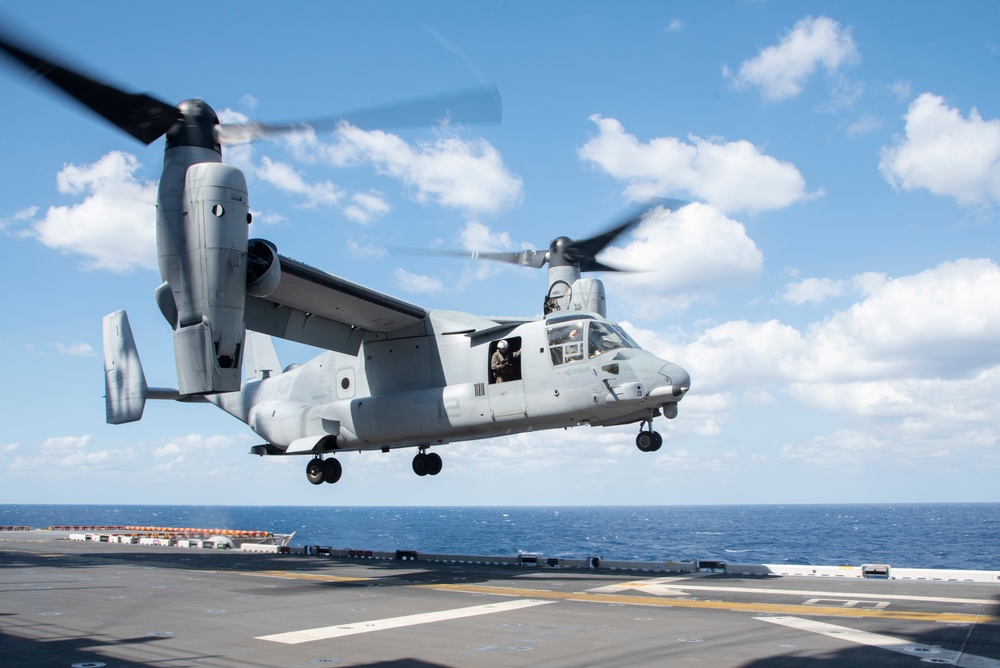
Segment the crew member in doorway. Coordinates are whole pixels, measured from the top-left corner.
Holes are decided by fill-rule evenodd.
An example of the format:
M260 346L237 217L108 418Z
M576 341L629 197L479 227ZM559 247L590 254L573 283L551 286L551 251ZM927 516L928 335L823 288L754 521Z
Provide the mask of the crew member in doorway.
M509 344L505 339L498 342L496 349L491 357L490 365L494 383L500 383L514 380L514 366L512 356L518 356L520 351L511 353L509 349Z

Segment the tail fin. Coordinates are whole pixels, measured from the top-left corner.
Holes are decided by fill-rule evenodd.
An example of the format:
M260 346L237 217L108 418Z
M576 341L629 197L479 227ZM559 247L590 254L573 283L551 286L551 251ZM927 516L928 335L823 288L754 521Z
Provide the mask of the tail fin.
M148 392L148 388L126 312L122 309L103 318L103 339L106 398L106 419L109 424L120 424L139 420L142 416Z
M248 374L252 369L252 375L248 375L248 380L260 380L281 374L281 367L271 337L261 333L247 330L245 359Z

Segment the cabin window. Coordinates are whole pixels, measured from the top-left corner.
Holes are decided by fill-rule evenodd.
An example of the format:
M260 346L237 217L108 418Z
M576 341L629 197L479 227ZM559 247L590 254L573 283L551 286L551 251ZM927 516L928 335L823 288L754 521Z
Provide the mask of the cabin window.
M516 381L521 380L521 337L511 337L491 342L489 348L489 384ZM505 342L505 346L500 346L501 342Z

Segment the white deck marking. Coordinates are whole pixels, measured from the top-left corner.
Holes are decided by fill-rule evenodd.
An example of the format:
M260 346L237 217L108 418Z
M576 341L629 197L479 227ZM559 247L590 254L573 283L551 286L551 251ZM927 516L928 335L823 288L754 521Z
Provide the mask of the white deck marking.
M795 629L832 637L837 639L887 650L911 656L918 660L925 659L933 659L935 663L956 665L968 668L1000 668L1000 661L990 658L960 653L937 646L918 643L906 639L861 631L847 627L796 617L762 617L755 619Z
M553 603L554 601L527 599L519 599L505 602L427 613L338 625L257 637L256 639L289 644L296 644L319 640L329 639L357 634L405 627L436 622L509 611Z

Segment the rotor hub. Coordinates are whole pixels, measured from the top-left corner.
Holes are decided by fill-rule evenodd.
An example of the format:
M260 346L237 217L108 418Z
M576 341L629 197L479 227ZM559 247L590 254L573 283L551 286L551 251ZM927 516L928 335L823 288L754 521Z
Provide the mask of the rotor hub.
M181 115L180 119L166 134L166 148L187 147L198 147L211 149L221 154L221 147L218 135L219 118L213 108L204 101L196 99L188 99L180 103L177 107Z

